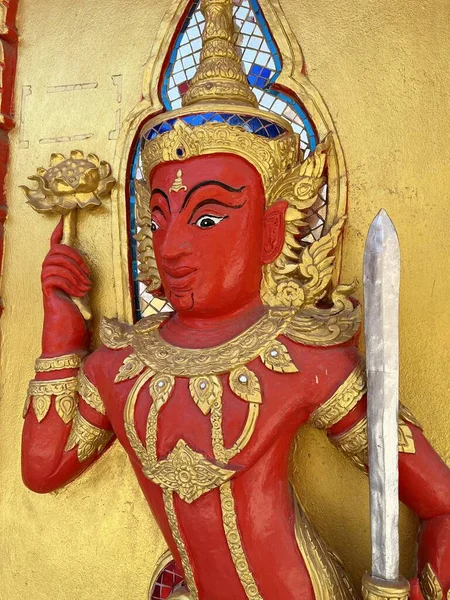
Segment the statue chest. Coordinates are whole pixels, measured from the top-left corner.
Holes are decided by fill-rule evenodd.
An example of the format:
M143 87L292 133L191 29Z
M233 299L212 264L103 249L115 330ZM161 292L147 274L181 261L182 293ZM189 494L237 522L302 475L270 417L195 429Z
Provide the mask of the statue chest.
M258 456L268 449L277 437L296 428L307 420L306 400L308 395L301 373L284 374L269 370L259 361L254 361L248 365L240 367L231 373L193 377L176 377L166 374L154 374L147 368L135 380L130 390L115 397L114 428L133 461L137 458L144 475L163 489L175 492L185 501L192 502L207 491L219 486L239 472L248 469Z

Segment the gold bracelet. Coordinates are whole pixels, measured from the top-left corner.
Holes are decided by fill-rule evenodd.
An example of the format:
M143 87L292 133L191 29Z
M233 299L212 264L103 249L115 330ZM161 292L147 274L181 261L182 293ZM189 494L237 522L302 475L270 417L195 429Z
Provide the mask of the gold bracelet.
M62 420L67 424L73 419L76 412L77 404L77 378L74 377L57 380L43 380L39 381L35 380L30 381L28 388L28 392L24 410L24 418L26 415L32 399L33 401L33 408L37 419L39 423L44 419L50 409L52 396L55 396L55 409Z
M55 370L70 369L74 369L79 368L82 362L83 355L79 354L70 354L61 356L48 358L38 358L35 362L35 372L50 372Z

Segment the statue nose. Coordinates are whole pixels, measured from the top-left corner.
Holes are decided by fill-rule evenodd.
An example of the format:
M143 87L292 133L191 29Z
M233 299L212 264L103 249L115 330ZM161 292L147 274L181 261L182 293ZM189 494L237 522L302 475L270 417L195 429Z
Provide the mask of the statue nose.
M163 243L161 247L161 255L164 260L173 261L190 253L190 245L179 228L171 227L167 232Z

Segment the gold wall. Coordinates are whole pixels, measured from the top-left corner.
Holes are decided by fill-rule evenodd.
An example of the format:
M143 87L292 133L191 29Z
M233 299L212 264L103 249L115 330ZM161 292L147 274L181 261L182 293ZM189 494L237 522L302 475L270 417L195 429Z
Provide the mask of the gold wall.
M140 98L143 70L155 34L169 1L139 2L132 0L65 1L20 0L18 20L20 39L16 97L17 128L11 134L12 155L9 174L5 261L1 294L6 309L1 320L2 338L0 374L0 599L69 600L146 600L152 567L164 548L121 448L115 446L81 480L54 494L39 496L24 488L20 475L21 412L35 357L39 354L42 315L39 272L54 222L31 211L17 187L38 165L46 165L51 152L68 152L74 147L94 152L112 163L119 124ZM349 221L344 250L343 279L361 278L362 251L368 224L381 206L387 209L398 229L402 251L401 360L401 396L421 421L440 454L450 459L449 407L450 295L448 192L450 188L450 141L449 100L450 8L447 0L365 0L281 0L287 18L300 39L309 76L326 101L339 132L349 172ZM304 466L302 497L317 526L342 557L356 581L370 564L367 481L317 432L306 429L301 435L297 458ZM81 243L92 263L97 287L93 297L96 315L115 313L109 205L81 219ZM416 521L406 510L402 512L403 574L411 575Z

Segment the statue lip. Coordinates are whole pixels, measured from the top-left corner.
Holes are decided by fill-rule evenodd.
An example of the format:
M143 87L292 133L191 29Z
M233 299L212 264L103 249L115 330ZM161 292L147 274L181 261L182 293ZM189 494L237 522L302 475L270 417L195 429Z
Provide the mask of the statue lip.
M197 269L193 267L183 266L175 268L169 268L171 267L162 266L164 271L170 278L179 279L183 278L195 272Z

